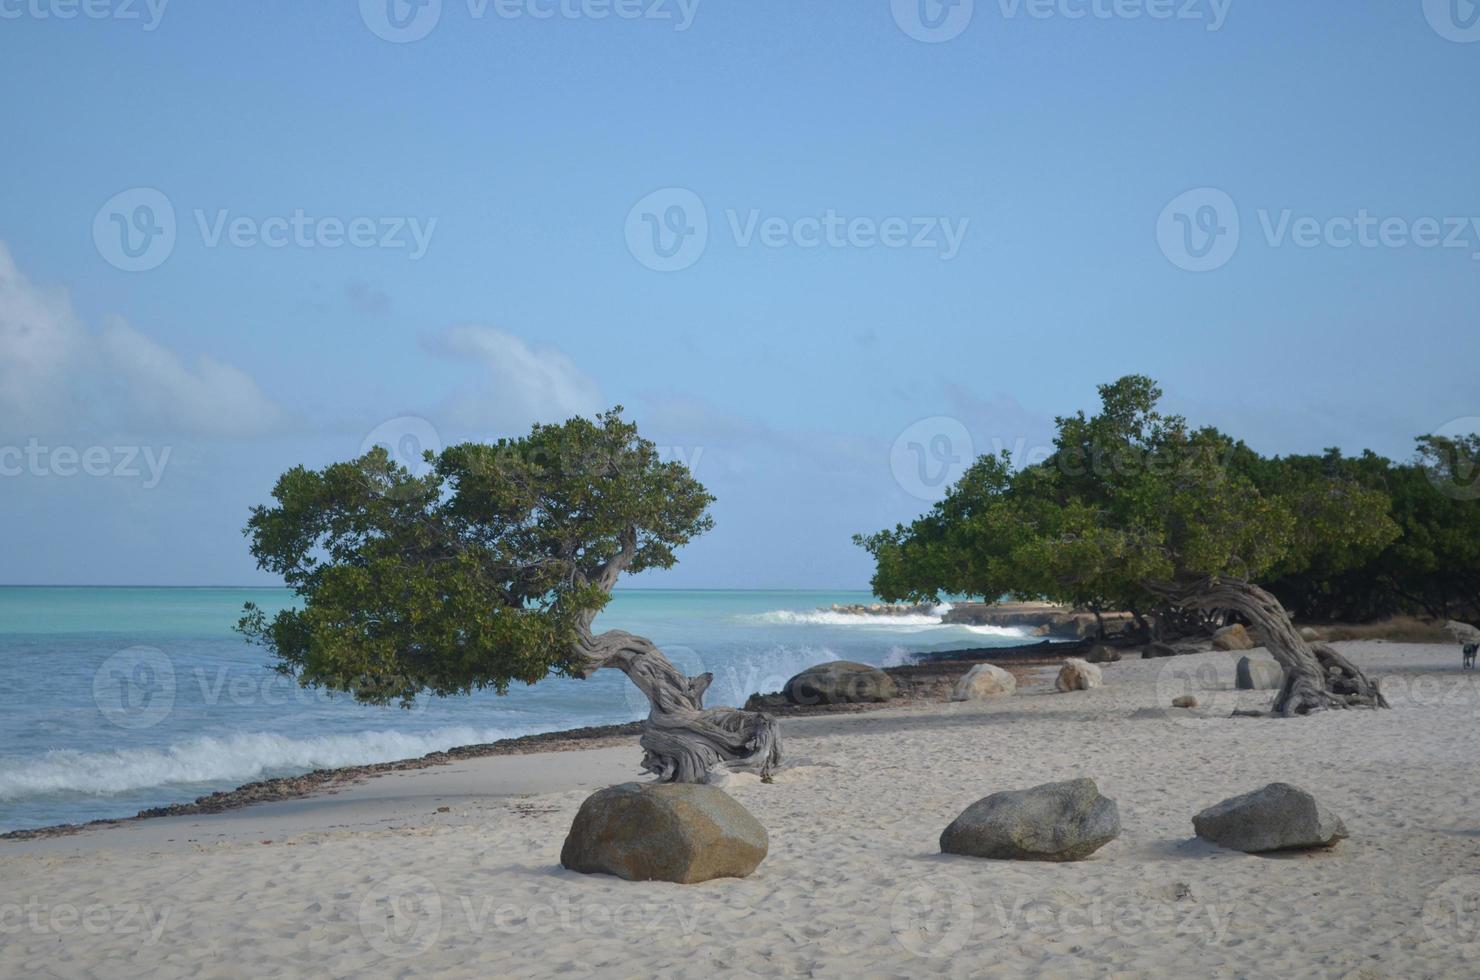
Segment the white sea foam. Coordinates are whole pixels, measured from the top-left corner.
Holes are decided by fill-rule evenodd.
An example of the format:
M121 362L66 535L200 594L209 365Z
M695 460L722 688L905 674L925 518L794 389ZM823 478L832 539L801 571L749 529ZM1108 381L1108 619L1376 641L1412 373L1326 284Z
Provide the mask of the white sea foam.
M523 732L455 726L416 733L375 731L296 738L266 732L200 737L166 747L90 752L54 750L27 761L0 768L0 801L64 793L111 794L167 785L201 783L244 783L274 773L358 765L412 758L461 745L485 743Z
M756 622L781 625L807 625L864 627L885 629L904 628L938 627L942 625L939 614L886 615L882 614L850 613L831 610L816 610L803 612L788 610L774 610L745 617Z
M823 646L806 646L794 647L783 645L761 653L747 655L743 662L719 664L711 668L715 676L704 702L707 707L728 706L741 707L752 693L772 693L780 690L790 678L812 666L845 658L833 649Z

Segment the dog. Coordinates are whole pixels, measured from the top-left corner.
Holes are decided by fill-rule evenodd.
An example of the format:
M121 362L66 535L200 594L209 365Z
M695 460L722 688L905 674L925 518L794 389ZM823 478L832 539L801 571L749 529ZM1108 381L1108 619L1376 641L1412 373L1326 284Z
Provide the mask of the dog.
M1463 669L1469 670L1475 668L1477 651L1480 651L1480 643L1470 643L1463 646Z

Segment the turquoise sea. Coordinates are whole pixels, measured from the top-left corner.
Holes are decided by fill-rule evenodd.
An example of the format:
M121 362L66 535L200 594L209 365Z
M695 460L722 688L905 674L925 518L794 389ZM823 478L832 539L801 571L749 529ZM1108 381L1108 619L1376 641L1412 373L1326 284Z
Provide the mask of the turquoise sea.
M413 709L365 707L343 697L302 688L268 668L266 655L232 631L246 600L271 609L290 602L287 590L228 588L90 588L0 587L0 831L121 816L260 779L324 768L409 758L460 745L534 733L634 720L646 714L646 702L619 671L603 671L586 681L555 678L499 696L488 691L466 697L421 699ZM864 617L823 611L832 604L873 601L864 592L618 590L596 628L622 628L652 637L689 675L711 670L716 676L705 703L739 705L752 692L777 690L793 673L818 662L842 658L877 664L904 662L912 652L1021 643L1016 630L941 625L938 616Z

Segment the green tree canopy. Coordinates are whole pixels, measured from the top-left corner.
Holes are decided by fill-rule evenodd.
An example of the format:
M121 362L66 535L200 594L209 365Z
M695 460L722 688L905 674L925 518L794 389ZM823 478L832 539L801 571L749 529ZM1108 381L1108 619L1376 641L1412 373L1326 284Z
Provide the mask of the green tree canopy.
M1004 594L1106 608L1147 609L1204 581L1224 579L1246 580L1307 567L1314 561L1349 564L1377 551L1397 536L1385 495L1330 466L1273 467L1240 442L1210 427L1192 429L1183 417L1157 411L1161 391L1150 378L1133 375L1100 387L1101 410L1058 418L1054 452L1043 462L1014 471L1007 455L980 458L929 512L910 524L854 539L876 559L875 592L887 600L927 601L948 593L994 599Z
M426 457L430 472L416 476L378 447L357 460L314 470L297 467L283 474L273 491L275 505L254 507L246 532L260 568L281 575L300 603L273 616L248 603L238 629L273 652L278 670L296 676L302 684L350 692L362 702L410 701L421 691L444 695L491 687L503 694L515 680L533 684L552 673L575 675L593 670L581 646L621 572L671 567L676 549L710 528L710 495L681 463L661 461L655 447L622 418L620 407L597 418L534 426L528 436L486 444L464 443Z

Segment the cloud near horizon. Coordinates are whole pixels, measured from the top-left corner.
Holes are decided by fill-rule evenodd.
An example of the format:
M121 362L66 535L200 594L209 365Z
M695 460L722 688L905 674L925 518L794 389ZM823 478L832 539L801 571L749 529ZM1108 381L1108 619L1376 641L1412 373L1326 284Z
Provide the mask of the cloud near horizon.
M7 430L30 432L105 426L112 429L154 428L171 432L211 436L252 436L275 430L287 414L260 390L254 379L239 368L202 354L191 367L177 354L115 316L96 332L81 322L64 291L38 288L19 270L6 244L0 241L0 419Z

